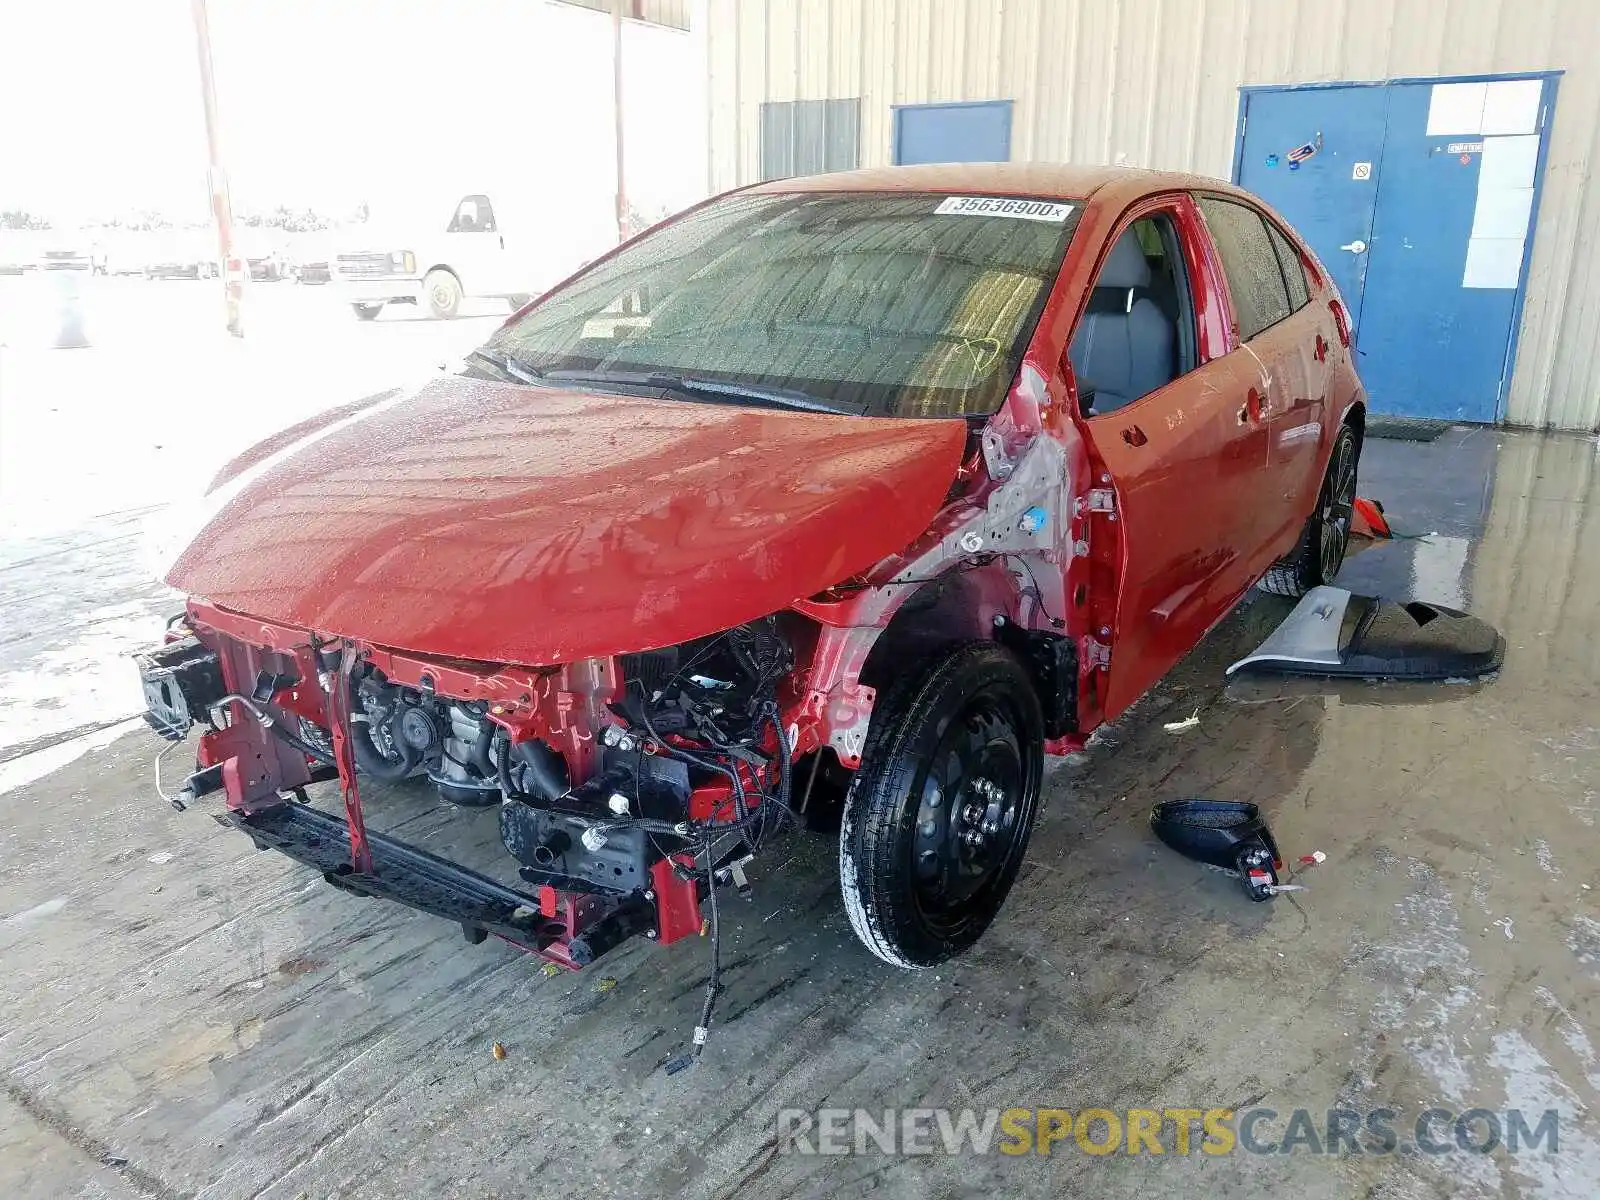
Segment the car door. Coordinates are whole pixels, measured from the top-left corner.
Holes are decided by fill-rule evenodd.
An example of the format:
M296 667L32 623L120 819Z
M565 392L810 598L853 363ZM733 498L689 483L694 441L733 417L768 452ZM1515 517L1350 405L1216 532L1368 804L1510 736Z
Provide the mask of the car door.
M1267 431L1267 453L1249 560L1262 572L1291 547L1308 513L1307 482L1315 480L1323 447L1327 348L1324 340L1319 361L1317 343L1322 331L1317 314L1308 307L1309 294L1303 267L1286 273L1283 258L1294 253L1280 230L1259 209L1236 196L1201 195L1198 204L1223 267L1240 351L1256 368L1259 409L1253 416Z
M486 195L474 194L463 197L457 205L447 230L452 265L457 269L465 294L479 296L498 296L517 290L510 285L508 262L504 236L499 228L493 206Z
M1082 423L1111 486L1113 511L1092 517L1091 538L1114 539L1120 546L1113 625L1097 632L1109 640L1110 666L1102 712L1109 719L1129 706L1194 646L1254 580L1250 563L1267 457L1266 430L1248 399L1260 381L1253 357L1232 352L1220 265L1190 196L1155 197L1126 212L1101 250L1092 287L1067 353L1081 405L1090 392ZM1127 324L1117 309L1131 316L1164 279L1171 287L1173 365L1165 378L1145 376L1126 388L1106 386L1108 352L1093 343ZM1161 268L1140 284L1126 240L1140 222L1151 222L1165 248ZM1150 363L1151 334L1136 332L1130 340L1134 363ZM1109 310L1113 317L1103 331L1096 310Z
M1287 377L1291 382L1288 406L1270 420L1269 469L1278 475L1287 512L1285 520L1291 537L1298 537L1304 516L1310 511L1321 483L1321 466L1328 452L1328 431L1334 427L1329 411L1336 401L1333 396L1337 330L1326 304L1317 303L1323 286L1308 272L1300 243L1270 215L1264 214L1264 221L1284 276L1292 314L1284 326Z

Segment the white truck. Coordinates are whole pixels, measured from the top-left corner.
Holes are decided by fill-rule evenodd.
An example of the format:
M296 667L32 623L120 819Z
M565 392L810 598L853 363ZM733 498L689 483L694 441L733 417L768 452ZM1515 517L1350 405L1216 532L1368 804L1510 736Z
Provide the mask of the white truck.
M338 252L331 265L331 282L339 287L359 320L373 321L389 303L423 306L436 318L453 319L467 299L501 299L516 309L616 243L614 218L601 196L525 196L503 190L492 196L483 192L460 195L453 205L411 202L409 218L396 211L361 226L362 247Z

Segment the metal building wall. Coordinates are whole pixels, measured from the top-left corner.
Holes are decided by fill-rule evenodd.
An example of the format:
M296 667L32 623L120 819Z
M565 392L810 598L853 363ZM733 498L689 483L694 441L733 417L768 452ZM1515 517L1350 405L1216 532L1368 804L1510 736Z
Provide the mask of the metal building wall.
M1560 86L1508 413L1512 424L1591 430L1600 426L1600 183L1590 178L1600 131L1600 0L706 0L712 190L759 179L759 105L764 101L861 97L861 164L889 163L893 104L986 99L1014 99L1012 158L1104 162L1185 170L1225 177L1230 173L1240 85L1562 69Z
M620 5L621 15L626 19L683 31L690 30L691 0L554 0L554 2L595 10L609 15L617 12Z

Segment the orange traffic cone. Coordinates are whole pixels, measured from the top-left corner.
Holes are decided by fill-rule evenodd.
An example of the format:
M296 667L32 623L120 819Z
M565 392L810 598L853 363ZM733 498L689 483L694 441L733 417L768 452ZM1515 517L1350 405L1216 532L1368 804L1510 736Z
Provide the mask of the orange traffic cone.
M1358 497L1354 500L1351 533L1355 535L1379 540L1392 538L1393 534L1385 516L1381 503L1372 499Z

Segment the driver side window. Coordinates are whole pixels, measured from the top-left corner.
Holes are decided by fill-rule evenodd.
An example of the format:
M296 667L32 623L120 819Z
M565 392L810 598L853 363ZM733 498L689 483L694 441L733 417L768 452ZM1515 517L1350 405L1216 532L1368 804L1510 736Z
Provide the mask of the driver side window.
M494 234L497 230L492 208L487 197L483 195L472 195L461 199L447 232L458 233L485 232Z
M1138 218L1118 236L1102 263L1068 351L1083 414L1088 418L1116 411L1161 388L1196 366L1193 311L1186 271L1173 217L1164 212Z

